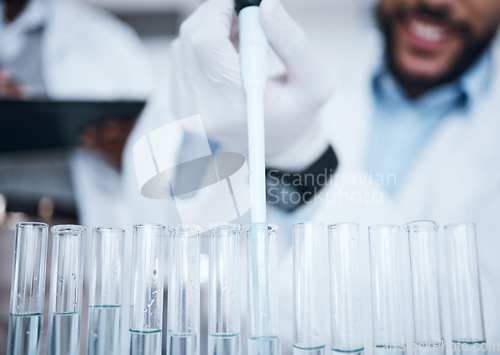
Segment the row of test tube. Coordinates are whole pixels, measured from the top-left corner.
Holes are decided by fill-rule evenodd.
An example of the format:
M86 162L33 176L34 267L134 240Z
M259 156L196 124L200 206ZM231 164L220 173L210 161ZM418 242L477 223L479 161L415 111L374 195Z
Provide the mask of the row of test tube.
M200 226L178 226L167 228L159 224L134 225L133 235L131 299L129 327L130 331L130 354L156 355L162 352L162 326L163 312L165 241L168 236L170 254L168 260L167 353L173 355L200 354ZM47 252L48 226L43 223L18 223L16 230L7 355L41 354L45 289L45 276ZM122 354L121 344L122 282L124 267L124 230L117 228L93 228L91 239L91 269L89 291L87 354ZM68 355L79 354L83 275L83 246L86 230L81 225L52 226L53 241L47 354ZM240 227L236 224L218 224L210 227L209 354L240 354L240 252L239 241ZM254 224L245 229L249 239L249 249L256 253L250 266L259 286L249 285L251 302L250 308L259 315L250 319L249 344L253 349L250 353L266 352L270 346L276 354L280 346L277 335L277 318L270 319L271 309L277 306L276 301L271 305L266 293L270 284L276 289L275 279L271 280L267 269L261 266L274 262L275 244L274 240L276 229L263 224Z
M130 332L130 354L160 354L162 346L163 283L165 239L169 241L167 328L167 353L173 355L200 355L200 228L195 226L164 227L164 225L134 225L133 237L131 302L129 326ZM293 235L294 255L294 354L324 354L327 348L323 333L325 310L322 292L324 261L322 257L324 235L328 236L331 335L330 348L333 353L359 354L364 350L361 297L362 277L359 229L358 224L336 224L326 227L321 223L295 223ZM22 223L17 225L10 312L8 354L40 354L45 284L45 267L48 226L41 223ZM122 354L120 336L121 320L124 230L115 228L94 228L92 241L87 354ZM83 276L83 240L86 230L80 226L56 226L52 228L53 242L49 319L48 354L78 354ZM221 224L209 228L210 242L208 354L239 354L241 322L240 311L240 278L239 225ZM369 239L373 319L373 342L378 348L391 354L404 353L397 347L404 339L402 268L402 229L397 226L370 226ZM245 228L248 263L248 355L280 354L278 322L278 282L276 272L276 227L255 223ZM485 342L474 224L445 226L446 252L454 342L468 344ZM405 228L408 237L416 343L440 345L443 341L438 282L438 226L430 221L408 223Z
M478 264L475 224L456 224L444 226L444 240L440 241L440 229L434 221L416 221L405 225L406 245L402 229L396 225L373 225L368 228L370 265L373 342L365 342L363 335L362 286L366 279L363 275L359 225L350 223L329 225L326 229L322 223L298 223L294 227L294 355L323 355L327 348L323 334L324 301L320 292L323 265L318 247L321 243L322 236L327 233L329 246L331 326L330 346L332 354L362 354L368 344L374 353L402 355L411 350L417 354L441 355L448 349L456 354L486 354L485 338ZM413 321L413 346L409 346L405 339L405 297L403 280L405 256L409 259ZM443 333L443 324L440 294L443 290L440 275L446 274L449 293L447 299L450 307L452 347L446 346Z

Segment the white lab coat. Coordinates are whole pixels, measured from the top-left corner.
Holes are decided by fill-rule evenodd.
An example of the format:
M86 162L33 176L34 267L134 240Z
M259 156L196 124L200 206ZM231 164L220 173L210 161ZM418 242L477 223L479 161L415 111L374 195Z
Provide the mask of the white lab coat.
M495 50L495 73L491 89L466 115L456 115L447 119L439 128L413 166L408 178L393 200L383 190L373 184L349 183L341 179L334 179L318 196L338 196L334 203L311 203L302 207L296 212L286 215L272 208L268 208L268 223L279 224L280 252L279 280L280 284L280 330L284 354L291 353L293 325L292 318L292 276L291 225L295 222L307 220L319 220L326 223L343 222L359 222L362 230L364 270L368 272L368 244L366 227L371 224L396 223L401 224L418 219L434 219L442 225L453 222L477 222L477 227L487 341L500 343L500 308L497 303L500 298L500 278L496 274L500 269L500 258L496 254L500 249L500 239L497 235L497 212L500 208L500 170L496 164L500 157L500 146L497 141L500 130L500 50ZM337 177L364 177L363 160L374 105L370 82L382 54L382 43L378 34L372 33L363 42L349 68L344 68L337 77L335 93L322 111L322 121L340 161ZM140 196L133 168L132 147L139 137L175 118L168 107L167 92L162 100L155 100L133 134L125 155L127 192L135 210L154 213L153 221L170 224L168 210L174 208L170 203L163 201L150 201ZM363 305L365 323L363 332L365 340L372 340L370 298L370 282L368 278L364 286ZM406 328L407 340L411 342L411 304L407 304L405 316L407 320ZM356 201L359 192L376 199L377 203L360 203ZM443 310L446 338L449 342L449 324L447 311ZM163 216L157 211L162 205L165 209ZM354 201L348 200L356 194ZM325 304L327 312L328 299Z

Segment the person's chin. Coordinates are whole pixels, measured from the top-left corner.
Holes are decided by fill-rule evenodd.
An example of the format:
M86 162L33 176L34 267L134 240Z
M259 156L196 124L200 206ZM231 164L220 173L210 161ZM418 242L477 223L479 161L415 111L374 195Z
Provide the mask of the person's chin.
M401 76L410 79L412 78L417 81L428 82L437 82L447 75L454 60L446 58L423 58L409 54L401 54L396 57L396 62L397 70Z

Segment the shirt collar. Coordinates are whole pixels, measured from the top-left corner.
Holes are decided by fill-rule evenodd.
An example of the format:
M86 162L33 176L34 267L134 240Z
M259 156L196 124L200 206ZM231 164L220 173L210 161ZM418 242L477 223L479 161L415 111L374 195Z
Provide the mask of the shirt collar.
M467 96L468 102L471 103L476 101L483 96L486 91L490 88L493 70L492 49L490 48L472 65L460 79L459 84Z

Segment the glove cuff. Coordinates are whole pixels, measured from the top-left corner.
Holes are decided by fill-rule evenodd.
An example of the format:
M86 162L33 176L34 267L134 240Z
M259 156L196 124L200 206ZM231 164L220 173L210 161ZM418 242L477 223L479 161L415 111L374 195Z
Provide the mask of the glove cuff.
M266 165L280 170L295 171L302 171L318 160L329 146L329 143L326 137L322 131L320 125L315 125L315 128L308 130L294 141L292 145L281 153L266 157Z

